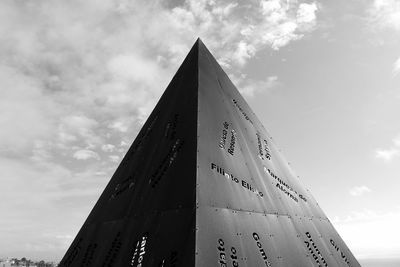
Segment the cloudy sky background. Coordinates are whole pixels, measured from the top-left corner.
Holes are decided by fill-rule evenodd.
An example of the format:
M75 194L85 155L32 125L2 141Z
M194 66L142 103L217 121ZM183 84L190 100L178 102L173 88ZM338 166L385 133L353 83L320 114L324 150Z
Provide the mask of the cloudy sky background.
M0 183L0 257L9 256L60 260L126 151L197 37L201 37L279 145L304 183L310 190L358 259L376 258L385 259L400 257L400 82L400 2L396 0L352 0L322 1L284 0L218 1L206 0L168 1L89 0L54 1L2 0L0 6Z

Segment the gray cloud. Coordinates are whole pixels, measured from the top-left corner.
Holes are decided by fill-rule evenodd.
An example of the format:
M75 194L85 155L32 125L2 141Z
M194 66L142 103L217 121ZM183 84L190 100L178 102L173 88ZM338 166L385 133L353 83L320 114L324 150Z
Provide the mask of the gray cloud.
M200 36L231 74L245 72L245 65L262 49L279 49L291 42L300 39L315 28L317 7L316 3L299 3L295 1L260 1L231 3L227 1L189 0L172 7L158 1L129 1L125 0L83 1L18 1L6 0L0 2L0 149L0 164L2 173L6 175L0 188L4 203L0 205L0 214L10 213L3 230L12 224L15 228L15 232L1 233L0 251L4 251L9 241L16 238L26 244L6 250L23 250L28 253L30 249L60 251L66 248L66 238L56 238L70 235L75 230L70 227L61 227L44 236L27 234L40 232L42 220L47 220L45 225L63 225L57 218L61 216L60 209L73 215L69 225L78 225L88 213L89 205L85 211L75 202L82 201L90 204L99 193L140 126L145 120L160 95L195 39ZM271 86L277 79L272 78L259 82L245 78L243 90L251 95L258 92L253 85ZM46 215L32 223L27 210ZM115 146L113 155L102 156L111 151L111 147L102 147L105 143ZM23 230L28 220L31 224L29 230ZM30 195L35 191L35 201L31 201ZM102 162L95 160L100 158L109 160Z

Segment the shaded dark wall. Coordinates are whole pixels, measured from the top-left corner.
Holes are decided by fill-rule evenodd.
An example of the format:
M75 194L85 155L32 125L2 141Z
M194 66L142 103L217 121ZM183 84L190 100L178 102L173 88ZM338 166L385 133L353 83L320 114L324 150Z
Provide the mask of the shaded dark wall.
M196 155L197 105L197 86L198 80L197 65L198 51L195 44L182 64L138 135L62 260L59 266L194 266L195 222Z

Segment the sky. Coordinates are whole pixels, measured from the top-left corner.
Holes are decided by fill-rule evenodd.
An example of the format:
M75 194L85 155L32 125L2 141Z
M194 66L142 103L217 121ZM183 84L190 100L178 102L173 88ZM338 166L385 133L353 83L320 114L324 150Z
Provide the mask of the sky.
M2 0L0 6L0 174L0 257L25 257L35 259L60 260L146 119L196 39L200 37L222 66L281 149L302 181L307 186L353 253L362 262L400 258L400 178L400 1L396 0L267 0L231 1L202 0L170 1L139 0L65 1Z

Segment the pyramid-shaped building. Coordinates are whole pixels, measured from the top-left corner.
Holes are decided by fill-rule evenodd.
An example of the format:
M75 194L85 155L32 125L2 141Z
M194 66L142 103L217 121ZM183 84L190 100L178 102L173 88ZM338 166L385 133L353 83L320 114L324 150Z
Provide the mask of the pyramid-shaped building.
M62 260L59 266L95 266L174 267L283 266L360 266L359 264L310 193L300 182L277 148L273 140L214 58L201 41L197 40L144 125Z

